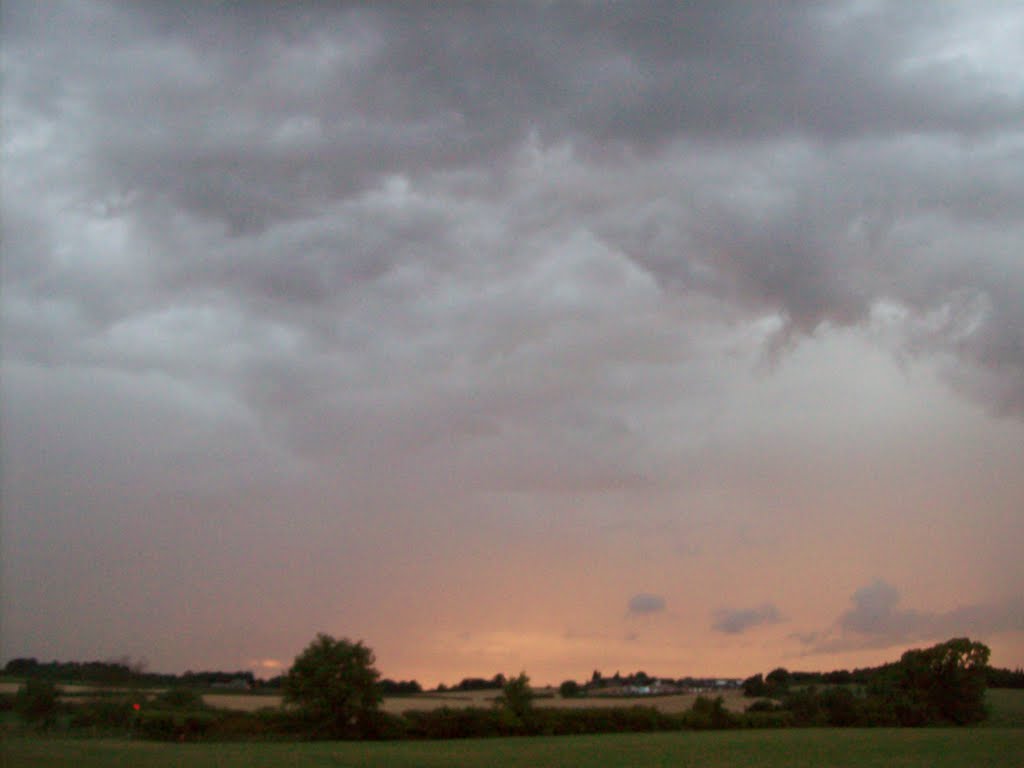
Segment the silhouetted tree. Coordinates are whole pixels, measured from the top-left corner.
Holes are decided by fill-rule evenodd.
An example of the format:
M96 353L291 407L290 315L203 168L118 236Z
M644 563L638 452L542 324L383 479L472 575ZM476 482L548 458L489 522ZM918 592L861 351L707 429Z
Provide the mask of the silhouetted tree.
M559 689L560 695L564 698L571 698L579 696L581 693L581 687L575 680L566 680L560 685Z
M353 643L346 639L336 639L321 632L295 660L284 680L283 691L285 702L296 704L304 716L308 719L318 735L338 737L368 732L373 725L381 697L377 685L379 673L373 666L375 660L373 652L361 642Z
M742 684L742 688L745 696L757 698L764 697L769 695L769 690L762 675L759 673L745 679Z
M524 671L516 677L508 680L502 690L502 694L497 700L498 705L504 708L517 717L522 718L532 710L534 695L529 685L529 679Z
M769 689L770 695L779 695L785 692L789 687L791 680L791 675L789 671L784 668L780 667L770 671L765 678L765 682Z
M898 687L911 697L924 705L930 720L939 719L958 724L967 724L983 720L986 715L984 703L989 648L980 642L973 642L967 638L957 638L923 650L909 650L901 656Z

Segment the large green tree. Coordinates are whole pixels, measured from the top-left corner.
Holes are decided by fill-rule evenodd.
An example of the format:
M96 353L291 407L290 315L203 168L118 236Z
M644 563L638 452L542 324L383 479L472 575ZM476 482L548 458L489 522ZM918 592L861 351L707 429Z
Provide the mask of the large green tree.
M986 717L985 702L986 674L990 651L986 645L966 638L956 638L923 650L910 650L903 654L900 663L900 687L925 706L930 719L962 724L978 722Z
M367 733L373 726L381 698L377 684L380 674L374 667L375 659L373 652L360 641L354 643L346 639L337 639L321 632L297 657L283 681L284 701L297 706L319 735L327 737L342 737Z

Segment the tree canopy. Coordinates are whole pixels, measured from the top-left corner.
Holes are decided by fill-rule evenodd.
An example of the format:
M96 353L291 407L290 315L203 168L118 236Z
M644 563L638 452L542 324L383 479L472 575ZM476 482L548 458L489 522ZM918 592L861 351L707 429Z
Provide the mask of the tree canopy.
M296 705L320 735L331 737L340 737L367 732L374 720L381 698L377 682L380 673L374 668L375 658L372 650L359 641L354 643L346 639L337 639L321 632L296 658L284 680L283 691L285 701Z

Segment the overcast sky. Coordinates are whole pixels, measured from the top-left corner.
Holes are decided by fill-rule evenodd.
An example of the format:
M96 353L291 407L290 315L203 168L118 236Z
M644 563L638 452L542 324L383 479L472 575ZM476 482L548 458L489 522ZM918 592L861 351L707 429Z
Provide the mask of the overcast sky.
M145 660L153 671L250 668L273 675L321 631L369 643L385 676L434 683L525 670L539 683L640 669L656 675L745 675L774 668L827 669L891 661L905 649L964 635L989 643L997 666L1024 666L1024 7L1008 2L566 3L114 2L5 0L2 21L2 657Z

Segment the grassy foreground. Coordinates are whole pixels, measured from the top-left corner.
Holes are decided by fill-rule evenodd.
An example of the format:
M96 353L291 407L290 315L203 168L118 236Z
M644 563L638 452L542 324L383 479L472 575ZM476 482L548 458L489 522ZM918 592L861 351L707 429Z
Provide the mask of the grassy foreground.
M1024 765L1024 730L1015 728L927 729L793 729L774 731L697 732L423 742L362 743L358 742L173 744L132 741L10 737L1 744L3 768L74 766L78 768L117 766L148 768L193 767L197 768L304 767L360 768L370 766L433 768L437 767L544 766L575 768L631 766L659 766L715 768L773 768L780 765L798 768L935 768L960 766L1006 768Z

